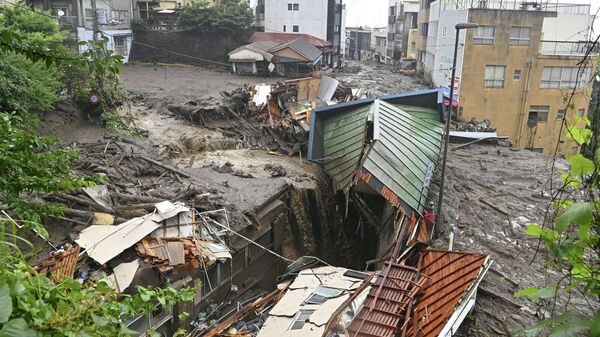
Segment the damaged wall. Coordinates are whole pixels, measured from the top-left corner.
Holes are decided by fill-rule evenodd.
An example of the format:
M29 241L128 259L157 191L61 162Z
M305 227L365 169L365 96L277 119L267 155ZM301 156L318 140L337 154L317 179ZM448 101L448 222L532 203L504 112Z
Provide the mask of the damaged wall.
M241 45L245 44L255 30L249 29L250 30L237 32L233 34L193 31L170 32L139 30L134 31L135 40L132 46L131 52L130 61L137 62L181 63L195 65L206 66L206 62L187 57L176 55L170 52L179 53L213 61L223 62L227 62L227 53Z

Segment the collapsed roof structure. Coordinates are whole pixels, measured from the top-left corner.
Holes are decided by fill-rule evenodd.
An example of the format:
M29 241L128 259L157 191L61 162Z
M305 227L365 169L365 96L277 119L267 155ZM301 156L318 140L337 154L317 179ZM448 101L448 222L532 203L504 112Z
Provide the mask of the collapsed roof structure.
M394 206L403 209L405 213L422 213L429 190L429 186L438 158L443 130L441 120L442 98L440 90L434 89L405 94L385 96L374 99L364 99L320 108L313 111L308 152L309 159L322 165L324 170L332 179L338 189L346 193L352 188L363 192L380 194Z

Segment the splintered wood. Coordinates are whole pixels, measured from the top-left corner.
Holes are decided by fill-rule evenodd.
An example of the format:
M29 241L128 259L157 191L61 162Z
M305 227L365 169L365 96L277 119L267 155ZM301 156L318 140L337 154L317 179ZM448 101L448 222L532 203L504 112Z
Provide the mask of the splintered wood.
M53 256L33 267L37 272L43 274L50 274L52 281L59 282L66 278L72 278L74 274L78 264L80 248L78 245L73 245L57 252Z

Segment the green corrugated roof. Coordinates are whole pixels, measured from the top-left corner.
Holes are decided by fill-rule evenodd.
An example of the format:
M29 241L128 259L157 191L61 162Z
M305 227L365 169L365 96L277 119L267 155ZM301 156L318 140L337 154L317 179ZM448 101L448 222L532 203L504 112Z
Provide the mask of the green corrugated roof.
M374 103L375 107L374 142L362 166L392 191L402 200L412 208L418 211L422 211L429 187L424 185L436 164L441 145L441 138L443 131L442 125L437 118L437 112L431 109L409 106L393 105L379 100Z
M363 141L365 132L367 117L371 109L371 105L367 105L355 108L343 114L334 116L327 118L323 121L323 131L324 169L331 177L339 190L345 190L351 182L352 176L359 163L363 149Z

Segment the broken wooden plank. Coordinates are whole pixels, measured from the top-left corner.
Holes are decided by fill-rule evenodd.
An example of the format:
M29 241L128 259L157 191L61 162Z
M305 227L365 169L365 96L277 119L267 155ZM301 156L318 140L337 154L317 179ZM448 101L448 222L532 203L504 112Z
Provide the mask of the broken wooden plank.
M508 211L486 200L482 197L480 197L479 200L480 201L485 204L497 211L505 215L509 215Z

